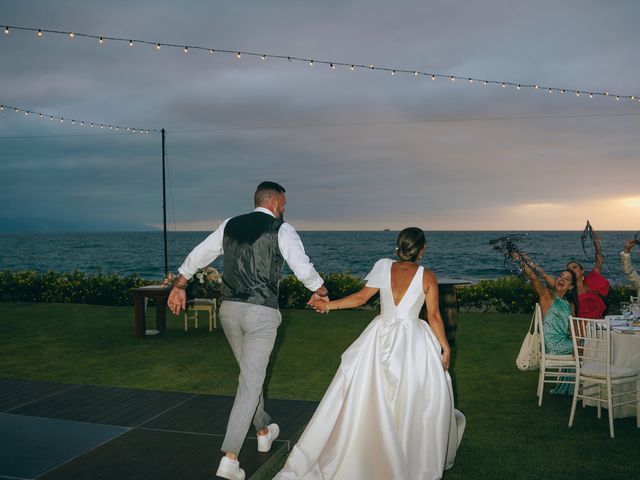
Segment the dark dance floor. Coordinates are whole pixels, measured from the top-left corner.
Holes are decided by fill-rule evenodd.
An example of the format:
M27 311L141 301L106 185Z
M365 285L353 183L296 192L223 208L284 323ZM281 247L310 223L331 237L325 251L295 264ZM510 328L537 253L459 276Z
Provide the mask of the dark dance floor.
M53 383L0 378L0 479L89 479L93 480L164 479L213 479L221 456L220 450L233 397L173 392L148 391L124 388ZM260 478L292 447L316 409L317 402L286 400L266 400L266 408L281 428L280 436L269 453L258 453L255 433L251 430L240 454L241 465L249 478Z

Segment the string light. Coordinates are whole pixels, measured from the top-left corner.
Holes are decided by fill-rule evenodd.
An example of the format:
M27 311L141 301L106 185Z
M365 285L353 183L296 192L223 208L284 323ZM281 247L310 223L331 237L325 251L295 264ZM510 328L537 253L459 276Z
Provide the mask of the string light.
M4 111L6 106L7 109L12 109L17 113L24 113L25 116L30 116L30 114L36 115L40 118L47 116L51 122L58 119L59 123L64 123L66 119L72 125L76 125L77 120L66 117L41 112L37 112L19 107L2 104L0 107L0 111ZM155 129L138 128L132 129L129 127L122 127L130 131L142 133L158 132L161 130ZM114 125L109 125L97 122L88 122L91 127L97 126L101 128L108 127L113 130ZM84 126L85 122L86 121L78 120L80 126ZM115 126L118 131L120 126Z
M302 57L289 56L250 52L243 52L231 50L214 49L209 47L195 46L188 47L183 45L136 39L135 43L154 45L157 50L164 46L172 48L182 48L186 54L190 49L208 51L212 53L217 52L227 54L235 54L238 59L243 55L252 56L265 60L269 58L286 60L290 62L306 62L312 67L316 62L330 66L333 70L338 66L347 66L352 72L355 68L387 71L394 75L401 73L411 74L415 76L422 75L429 75L433 81L438 77L449 78L453 82L457 80L466 80L470 85L476 80L486 85L490 83L500 85L504 88L508 86L515 86L517 90L528 88L537 90L543 88L551 95L554 90L563 93L567 92L576 93L576 97L580 97L584 91L550 86L541 86L537 84L515 83L504 81L485 79L478 79L441 73L430 73L406 69L390 67L377 67L372 64L345 63L327 60L312 60ZM53 30L48 29L23 27L6 25L4 29L5 35L9 35L11 29L34 32L41 38L45 33L52 34L62 34L74 38L79 37L95 39L102 45L106 39L115 42L128 42L129 47L134 47L134 40L120 37L101 36L74 32ZM593 99L593 95L608 96L615 96L616 100L627 98L633 100L640 100L637 95L627 95L611 94L607 92L591 92L588 97Z

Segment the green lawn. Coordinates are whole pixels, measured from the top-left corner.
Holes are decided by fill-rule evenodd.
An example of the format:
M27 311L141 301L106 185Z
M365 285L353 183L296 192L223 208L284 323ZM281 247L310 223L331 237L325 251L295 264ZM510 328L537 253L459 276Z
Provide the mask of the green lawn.
M515 357L530 320L529 315L477 314L461 314L452 370L457 407L465 413L468 422L455 467L445 474L445 479L601 479L618 478L628 480L640 478L640 464L637 453L640 446L640 430L636 429L634 418L615 420L616 440L609 439L606 415L598 421L594 408L579 408L573 429L567 428L571 398L546 395L543 407L538 408L535 395L537 372L519 372L515 366ZM169 315L167 332L143 341L136 339L133 332L133 308L58 304L0 303L0 376L27 379L233 395L238 371L221 329L209 333L206 326L183 332L182 319ZM340 354L359 334L374 314L369 311L338 311L326 316L307 311L283 311L283 322L269 369L267 395L271 397L319 400L339 363Z

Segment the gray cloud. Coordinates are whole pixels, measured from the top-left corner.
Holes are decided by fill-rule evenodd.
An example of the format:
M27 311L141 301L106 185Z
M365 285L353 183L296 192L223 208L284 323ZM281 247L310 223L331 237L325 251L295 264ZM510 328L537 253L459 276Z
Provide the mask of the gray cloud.
M101 46L90 40L14 31L0 39L2 93L0 102L85 120L167 129L170 219L178 226L217 221L250 208L254 186L266 177L283 183L289 192L288 218L307 228L375 228L420 222L448 228L482 228L477 219L487 219L487 229L501 226L497 215L511 205L540 204L569 205L576 209L596 199L637 196L638 102L586 98L458 81L339 68L333 71L327 66L201 52L106 42ZM19 2L0 0L0 23L101 34L185 44L389 66L517 82L635 94L640 68L634 58L640 35L635 25L640 6L633 1L577 1L399 2L363 1L307 3L289 1L201 2L98 2L26 0ZM0 202L12 208L0 214L2 230L38 228L95 228L101 224L116 228L143 228L160 223L160 136L84 135L97 132L0 111ZM519 227L529 228L525 217ZM505 220L506 229L516 220Z

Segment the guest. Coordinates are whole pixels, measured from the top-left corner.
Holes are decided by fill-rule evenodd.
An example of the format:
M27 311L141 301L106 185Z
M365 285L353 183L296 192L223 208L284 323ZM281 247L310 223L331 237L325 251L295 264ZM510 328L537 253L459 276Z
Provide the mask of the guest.
M634 268L631 261L631 250L637 243L636 239L631 239L626 241L623 251L620 252L620 257L623 271L626 277L633 285L636 290L636 295L640 297L640 276Z
M569 330L569 317L579 310L579 301L576 291L577 280L574 272L568 269L563 271L550 283L551 276L544 273L542 269L534 263L526 256L526 262L522 263L525 273L529 278L537 294L543 317L543 326L545 345L545 353L557 355L573 354L573 345ZM545 282L553 284L551 289L542 283L531 267L544 274Z
M575 275L577 283L575 284L578 297L578 306L575 315L582 318L600 319L604 317L607 306L604 300L609 292L610 285L607 279L602 276L601 272L604 261L601 251L600 242L600 238L594 231L594 242L595 252L594 266L590 272L585 275L585 269L578 261L572 261L566 264L566 269L573 272ZM549 286L553 286L555 281L555 277L545 274L545 280Z

